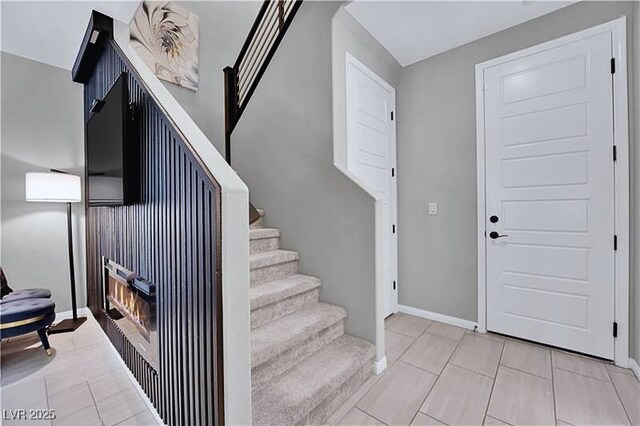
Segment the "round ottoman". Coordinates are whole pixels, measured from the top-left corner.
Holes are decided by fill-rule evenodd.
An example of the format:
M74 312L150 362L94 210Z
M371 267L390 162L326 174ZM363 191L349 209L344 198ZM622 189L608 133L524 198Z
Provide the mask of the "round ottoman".
M3 302L5 303L0 304L0 338L6 338L13 337L35 331L37 332L47 355L51 355L46 329L55 319L55 303L49 299L27 299Z
M35 289L16 290L6 295L2 298L2 302L9 301L14 301L35 298L45 298L47 299L51 297L51 293L49 289L33 288Z

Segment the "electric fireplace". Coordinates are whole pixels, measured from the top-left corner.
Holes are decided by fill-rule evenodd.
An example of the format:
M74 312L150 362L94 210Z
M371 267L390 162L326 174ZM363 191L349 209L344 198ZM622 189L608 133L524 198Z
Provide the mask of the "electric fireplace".
M115 323L123 334L138 351L154 368L158 368L158 359L156 321L156 304L155 285L144 278L108 259L103 258L104 272L104 280L103 285L105 294L104 311Z

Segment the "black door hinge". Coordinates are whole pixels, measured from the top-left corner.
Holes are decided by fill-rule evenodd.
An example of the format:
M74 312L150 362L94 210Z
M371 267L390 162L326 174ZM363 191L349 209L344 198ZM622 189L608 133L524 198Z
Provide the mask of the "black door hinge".
M617 161L617 149L616 145L613 145L613 161Z
M393 169L391 171L393 172L391 173L393 178L395 175L395 168L391 168Z
M394 279L393 284L393 290L396 290L396 282Z
M391 121L394 121L394 111L391 111Z
M616 70L616 65L615 58L611 58L610 62L611 64L611 74L615 74Z
M616 338L617 338L618 334L618 326L617 322L613 322L613 337Z
M396 230L396 226L394 223L392 226L392 233L394 233L395 235Z
M617 235L614 235L614 251L617 251Z

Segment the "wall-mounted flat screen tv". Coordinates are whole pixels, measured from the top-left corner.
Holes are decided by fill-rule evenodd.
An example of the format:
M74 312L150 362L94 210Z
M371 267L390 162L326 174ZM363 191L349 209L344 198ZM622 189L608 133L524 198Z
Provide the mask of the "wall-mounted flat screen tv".
M86 124L86 152L88 183L88 202L90 206L110 206L131 204L137 202L139 197L139 147L137 121L134 106L128 102L128 73L122 73L110 89L103 99L97 99L92 103L90 116Z

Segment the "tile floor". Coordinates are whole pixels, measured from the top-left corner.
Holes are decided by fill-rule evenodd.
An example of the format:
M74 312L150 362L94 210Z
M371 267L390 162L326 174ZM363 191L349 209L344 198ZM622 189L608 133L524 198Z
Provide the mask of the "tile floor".
M383 375L373 377L327 421L332 425L483 425L554 425L568 424L573 425L592 424L597 425L640 424L640 384L631 371L618 368L610 364L537 345L495 335L474 333L463 329L403 314L396 314L386 319L386 339L388 367Z
M0 425L80 425L84 426L101 425L158 425L157 421L110 347L106 337L95 320L91 317L73 333L49 336L54 355L47 357L35 333L20 337L3 340L0 350L0 401L3 415ZM56 417L53 422L42 420L37 421L11 420L6 418L10 409L54 409Z

